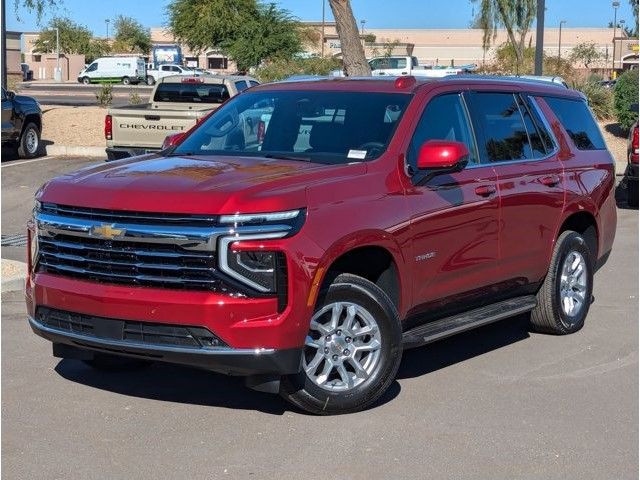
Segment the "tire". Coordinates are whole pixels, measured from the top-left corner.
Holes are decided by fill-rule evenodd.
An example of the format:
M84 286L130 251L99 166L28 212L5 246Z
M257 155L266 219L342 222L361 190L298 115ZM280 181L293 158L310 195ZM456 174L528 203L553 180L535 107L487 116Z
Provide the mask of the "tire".
M581 235L572 231L565 231L558 238L552 255L550 267L546 277L537 295L538 304L531 314L530 319L533 329L539 332L561 335L573 333L582 328L591 303L593 284L593 257L587 244ZM572 292L566 294L562 292Z
M280 393L289 402L310 413L321 415L345 414L363 410L375 402L389 387L395 378L402 357L402 334L398 312L387 294L373 283L355 275L341 274L320 294L310 326L302 359L303 371L282 378ZM369 327L370 334L362 334L362 330Z
M82 79L82 83L86 85L88 85L92 82L91 81L89 77L83 77Z
M23 129L18 145L18 155L22 158L35 158L40 152L41 143L40 130L36 124L30 121Z
M131 79L128 77L126 76L121 79L121 83L124 85L130 85L131 83Z
M639 200L638 195L638 179L633 180L628 178L627 180L628 206L632 208L638 208L638 204Z
M146 84L150 86L151 86L155 84L155 80L153 76L147 76L146 80Z
M105 354L96 353L92 360L82 360L85 364L96 370L102 371L119 372L138 370L145 368L151 365L152 362Z

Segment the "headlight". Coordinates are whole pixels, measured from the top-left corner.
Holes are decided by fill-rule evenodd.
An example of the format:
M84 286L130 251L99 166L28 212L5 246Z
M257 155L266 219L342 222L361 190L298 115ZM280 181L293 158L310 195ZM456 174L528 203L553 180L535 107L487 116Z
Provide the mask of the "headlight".
M237 235L221 238L219 248L219 266L222 271L237 280L263 293L273 293L277 292L279 268L284 261L284 253L265 250L242 250L234 251L230 246L234 242L265 240L280 238L286 236L287 232L268 233L251 235Z

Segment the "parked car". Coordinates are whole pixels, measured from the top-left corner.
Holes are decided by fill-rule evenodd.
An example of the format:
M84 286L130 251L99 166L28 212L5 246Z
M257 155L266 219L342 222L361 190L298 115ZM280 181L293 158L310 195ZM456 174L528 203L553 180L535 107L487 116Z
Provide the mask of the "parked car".
M193 77L202 75L191 68L173 64L164 64L166 65L161 65L156 69L148 70L146 80L147 85L153 85L162 78L169 76L186 76Z
M245 375L250 387L281 394L296 406L319 415L355 412L373 404L393 383L404 349L421 346L460 332L527 312L535 330L564 336L582 329L592 301L593 274L607 260L615 236L614 161L582 94L549 83L467 78L424 81L403 77L396 79L336 79L259 85L229 100L174 145L160 153L92 167L54 179L39 190L29 234L26 300L32 331L53 343L54 356L82 359L95 368L131 368L142 360L197 366L232 375ZM271 112L261 135L246 125L259 112Z
M99 83L122 83L123 85L136 84L145 81L146 77L146 65L143 58L134 56L130 57L106 57L98 58L87 67L80 71L77 78L79 82L84 84Z
M625 172L625 176L628 194L628 205L634 208L638 208L638 187L639 165L639 140L638 121L631 127L628 138L627 149L627 157L628 161L627 168ZM630 107L632 111L638 112L638 104L635 104Z
M450 67L442 66L427 66L419 64L417 57L413 56L400 56L392 56L374 57L368 61L371 71L371 76L409 76L435 78L441 78L446 76L472 72L477 68L476 65L454 66ZM341 77L346 76L342 70L333 70L329 75L335 77Z
M11 91L7 91L3 87L1 91L2 99L2 127L1 129L2 145L17 146L19 156L23 158L32 158L38 155L41 149L41 134L43 125L41 108L37 101L31 97L18 95Z
M107 159L112 160L161 150L165 138L168 134L185 132L226 100L258 82L252 78L228 76L168 76L160 79L151 93L151 103L109 108L105 117L105 134Z

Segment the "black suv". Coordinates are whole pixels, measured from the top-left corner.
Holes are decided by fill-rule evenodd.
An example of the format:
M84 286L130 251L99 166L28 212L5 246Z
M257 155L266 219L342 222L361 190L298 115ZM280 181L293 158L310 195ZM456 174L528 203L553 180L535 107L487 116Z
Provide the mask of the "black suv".
M13 91L8 91L2 88L2 145L17 145L19 156L23 158L32 158L38 155L41 149L42 114L40 106L36 100L30 97L17 95Z

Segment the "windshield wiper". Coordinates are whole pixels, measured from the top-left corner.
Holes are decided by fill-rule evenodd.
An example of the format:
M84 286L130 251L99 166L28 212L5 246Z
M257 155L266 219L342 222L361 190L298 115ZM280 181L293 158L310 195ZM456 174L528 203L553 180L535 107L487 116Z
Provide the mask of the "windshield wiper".
M311 158L307 157L300 157L284 155L268 153L263 155L264 158L275 159L283 160L302 161L311 162Z

